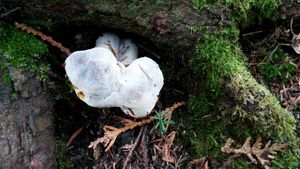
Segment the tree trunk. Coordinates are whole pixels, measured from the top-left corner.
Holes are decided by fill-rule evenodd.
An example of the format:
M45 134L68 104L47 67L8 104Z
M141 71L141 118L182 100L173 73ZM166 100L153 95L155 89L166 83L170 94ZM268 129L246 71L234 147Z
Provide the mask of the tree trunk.
M54 138L53 117L52 118L53 105L52 101L44 86L37 80L35 75L31 73L27 70L10 67L8 68L9 75L14 84L5 83L4 72L0 72L0 120L0 164L0 168L7 169L20 169L24 168L39 169L39 168L50 169L55 166L54 149L55 142ZM4 63L3 55L0 55L1 62Z

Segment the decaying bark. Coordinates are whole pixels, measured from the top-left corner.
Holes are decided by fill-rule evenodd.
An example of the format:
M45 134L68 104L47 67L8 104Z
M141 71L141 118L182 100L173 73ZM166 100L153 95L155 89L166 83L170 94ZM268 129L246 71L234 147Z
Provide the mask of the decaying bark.
M3 81L4 72L0 72L0 132L0 168L7 169L16 169L27 168L38 169L40 168L49 169L53 168L55 164L54 149L55 144L52 111L52 101L47 91L36 78L35 75L23 69L19 69L10 67L8 69L9 75L13 82L13 85L5 84ZM3 56L0 54L1 61L3 61Z
M196 41L203 38L201 31L193 31L192 29L199 26L208 26L209 28L213 28L222 25L230 24L224 10L207 11L199 12L192 7L192 3L188 0L164 1L95 1L93 2L81 0L71 1L73 0L61 1L57 1L53 0L45 2L47 1L34 0L24 4L24 9L23 9L13 13L10 17L21 23L29 19L42 20L47 20L56 27L62 25L74 27L79 26L87 26L104 27L111 30L114 29L138 35L146 38L150 40L160 48L166 48L164 49L179 51L184 54L192 52ZM22 6L17 4L14 6Z

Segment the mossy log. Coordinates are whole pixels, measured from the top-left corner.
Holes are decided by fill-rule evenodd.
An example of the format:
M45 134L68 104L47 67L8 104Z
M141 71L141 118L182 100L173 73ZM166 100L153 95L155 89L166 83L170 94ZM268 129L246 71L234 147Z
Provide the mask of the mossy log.
M159 51L154 52L163 55L161 66L168 65L168 61L176 65L164 71L178 72L178 77L166 78L170 80L166 83L171 83L175 79L185 86L185 91L189 96L189 109L201 116L210 111L215 112L221 120L213 119L218 123L222 123L225 137L236 137L243 136L245 140L248 134L254 137L262 136L280 143L286 142L294 149L285 151L281 158L276 160L275 168L282 166L293 168L297 165L299 154L299 142L295 132L295 119L291 114L281 107L278 101L263 85L259 84L251 75L245 64L237 42L238 32L231 18L231 10L224 8L225 4L218 5L210 9L198 9L189 1L161 1L157 0L149 1L112 1L96 0L86 1L82 0L74 1L69 0L65 1L51 0L47 2L36 0L24 4L22 9L11 14L5 18L8 22L13 21L24 22L34 27L38 27L50 33L62 26L74 27L79 26L91 26L119 30L144 37L154 43ZM290 7L283 2L284 7L280 9L286 11L296 6ZM216 135L219 144L225 143L225 139ZM204 145L202 140L198 140L199 144L214 149L213 145ZM207 155L201 151L198 155Z

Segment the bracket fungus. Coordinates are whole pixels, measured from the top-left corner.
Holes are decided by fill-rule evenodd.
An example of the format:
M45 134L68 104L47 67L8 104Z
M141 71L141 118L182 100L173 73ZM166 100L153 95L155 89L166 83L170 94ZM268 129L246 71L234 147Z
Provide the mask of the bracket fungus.
M66 73L69 78L78 97L88 105L94 107L120 107L124 113L137 118L147 116L153 109L157 101L159 93L163 85L164 78L158 64L150 58L146 57L137 58L138 52L137 46L129 39L120 40L117 35L110 33L105 33L96 40L96 47L91 49L81 51L77 51L71 54L65 61L65 67Z

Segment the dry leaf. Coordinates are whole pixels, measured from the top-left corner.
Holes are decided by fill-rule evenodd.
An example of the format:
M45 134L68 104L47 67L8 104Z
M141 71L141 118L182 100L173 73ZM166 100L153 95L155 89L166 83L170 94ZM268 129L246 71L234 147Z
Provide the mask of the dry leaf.
M201 157L201 158L193 160L188 163L188 169L192 169L192 167L193 165L202 167L206 166L206 162L209 161L207 159L209 158L206 157Z
M112 126L104 126L103 128L104 132L104 136L100 138L97 138L95 141L91 142L88 148L92 148L95 149L99 143L101 143L106 147L105 151L108 151L114 143L115 142L117 137L122 133L134 128L138 126L143 126L143 125L151 123L153 120L153 118L149 117L150 118L146 118L139 121L135 121L128 119L121 119L121 123L123 123L124 127L122 128L116 128ZM179 102L172 105L172 106L165 109L162 113L165 113L172 112L177 108L185 104L185 102Z
M226 141L226 143L221 149L222 152L227 153L232 153L235 155L239 155L235 157L237 157L242 154L243 154L247 155L250 160L254 163L257 164L257 160L259 161L262 166L266 169L268 169L272 159L274 159L274 155L278 153L276 152L283 151L283 149L287 147L287 144L274 144L270 147L271 142L270 141L263 147L265 148L260 147L262 146L261 140L262 141L261 137L259 137L253 145L252 148L250 144L251 137L248 137L241 148L237 149L231 148L231 146L234 141L230 138ZM255 155L256 159L254 157Z
M175 163L176 159L170 155L171 149L172 144L173 146L173 142L175 138L176 132L174 131L172 131L166 138L162 149L163 153L163 157L162 159L167 162L174 163Z
M103 131L104 129L104 136L95 140L96 141L91 142L88 148L92 148L95 149L99 143L101 143L106 147L105 151L108 151L114 143L116 140L117 136L126 131L134 128L138 126L143 126L141 125L147 124L153 121L153 119L151 118L145 118L147 119L143 119L140 121L134 121L127 119L121 119L121 123L123 123L124 127L122 128L116 128L112 126L104 126Z

